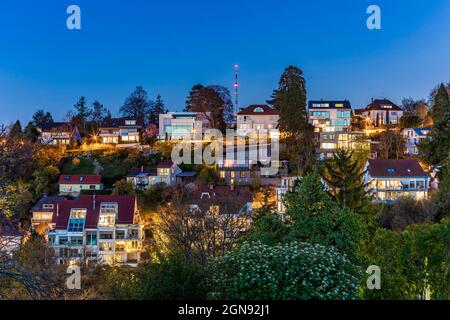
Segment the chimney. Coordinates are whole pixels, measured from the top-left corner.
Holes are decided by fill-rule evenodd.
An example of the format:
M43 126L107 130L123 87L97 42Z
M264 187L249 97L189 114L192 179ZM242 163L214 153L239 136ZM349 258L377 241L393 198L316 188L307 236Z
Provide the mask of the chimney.
M141 173L144 173L144 165L142 165L141 168Z
M209 188L211 189L209 190L214 190L214 185L212 184L210 184Z
M235 187L234 188L234 184L230 184L230 190L233 191L234 191Z
M93 209L97 208L96 207L96 196L94 192L93 199Z
M56 216L59 217L59 203L57 202L56 206L57 204L57 207Z

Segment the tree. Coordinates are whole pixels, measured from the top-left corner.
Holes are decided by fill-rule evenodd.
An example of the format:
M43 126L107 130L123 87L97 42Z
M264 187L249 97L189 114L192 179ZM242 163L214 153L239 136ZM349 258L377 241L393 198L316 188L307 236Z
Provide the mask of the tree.
M233 121L234 119L234 112L235 114L234 105L231 96L230 91L226 87L218 85L211 85L207 87L215 90L222 100L224 104L223 111L224 117L224 121L225 123L229 123Z
M395 160L401 159L404 155L406 149L406 145L405 138L400 134L388 128L384 132L379 135L377 139L381 142L379 150L379 158L384 160L389 159L397 159Z
M40 167L33 173L34 179L32 184L33 194L33 199L38 199L43 196L50 193L51 189L51 184L57 181L60 174L60 172L58 168L54 166L48 166L44 167Z
M288 244L273 246L257 243L245 243L217 260L214 267L213 298L224 300L348 300L357 299L360 270L348 260L346 256L338 252L335 248L315 244L293 242Z
M137 86L134 91L125 101L123 105L120 109L120 113L125 117L132 117L141 122L147 125L147 120L150 109L153 104L153 102L149 100L147 93L142 86Z
M74 106L74 107L76 111L75 117L77 122L80 122L82 127L83 133L87 132L86 131L86 123L88 119L88 118L91 114L91 110L89 108L86 103L86 99L83 95L79 100Z
M332 159L325 164L323 177L330 189L330 193L343 208L348 208L356 212L360 212L365 209L369 203L370 199L366 190L367 185L364 182L364 177L365 173L364 168L364 164L353 159L353 151L343 149L339 149L335 153Z
M19 120L17 120L10 128L9 133L9 137L12 138L21 138L22 136L22 128L21 124Z
M435 96L431 112L434 125L429 136L418 144L419 154L424 161L433 166L438 166L449 157L450 145L450 103L449 96L444 84L441 84Z
M113 194L116 195L134 195L135 193L134 187L132 183L127 181L126 179L125 179L117 181L114 185Z
M381 290L364 290L364 297L371 299L383 299L422 300L427 299L446 300L450 299L450 237L450 220L446 219L437 224L422 224L411 226L402 232L398 233L384 229L378 229L372 242L374 243L370 264L379 266L382 271L382 283Z
M41 109L39 110L38 110L33 114L31 122L34 127L41 127L46 124L50 124L54 122L53 119L53 118L50 112L45 112L45 111Z
M294 156L290 158L293 159L297 165L296 171L302 176L308 174L313 169L317 162L317 156L316 152L318 143L316 135L314 131L314 126L310 124L307 124L304 129L300 137L295 136L293 137L287 138L285 142L288 146L288 149Z
M287 193L285 199L287 208L285 215L290 222L291 220L290 232L286 240L302 241L317 244L333 246L350 257L356 258L359 253L359 242L363 237L365 232L362 220L358 215L347 208L342 208L340 204L332 200L325 190L320 177L315 171L298 182L293 192Z
M423 121L427 115L428 113L428 106L425 100L424 99L418 100L417 101L411 98L404 98L402 101L402 105L401 107L404 111L406 115L412 115L417 116Z
M306 107L306 89L305 80L303 77L303 71L298 68L293 66L289 66L284 71L280 79L278 89L274 90L271 101L268 101L280 114L279 126L281 131L287 134L294 135L301 133L304 130L308 123Z
M158 95L155 102L151 105L149 112L149 122L147 123L159 126L159 116L160 114L164 114L166 112L164 103L162 99L161 95Z
M263 209L259 209L257 215L253 220L251 224L250 229L242 238L241 241L246 242L259 242L263 244L270 245L276 245L284 242L285 239L288 234L288 227L284 224L280 218L274 211L268 210L265 208Z
M213 88L209 87L205 87L202 85L195 85L190 92L187 98L185 111L192 112L196 112L201 113L204 118L208 121L211 127L220 130L225 130L224 111L226 103L222 98L220 94Z
M401 129L410 128L415 128L419 127L422 123L423 119L420 118L420 116L413 114L406 114L400 118L400 127Z
M108 117L108 110L97 100L95 100L92 104L92 110L90 119L93 122L98 126Z

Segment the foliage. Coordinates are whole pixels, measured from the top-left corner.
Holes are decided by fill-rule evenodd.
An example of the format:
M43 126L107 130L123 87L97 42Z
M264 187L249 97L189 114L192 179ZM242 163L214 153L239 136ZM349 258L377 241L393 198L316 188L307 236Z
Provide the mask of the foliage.
M428 299L426 298L450 300L450 220L447 219L438 224L428 224L414 225L399 233L383 229L377 231L373 240L374 246L371 263L380 267L382 279L381 290L364 290L364 297L370 299L405 299L409 300Z
M214 167L204 166L201 170L197 178L197 182L202 185L208 185L215 184L219 181L219 177L217 172Z
M348 300L357 298L359 275L359 269L334 248L315 244L293 242L286 244L271 246L259 243L245 243L216 261L214 276L214 292L213 297L219 299L242 300L305 300L309 299L330 300Z
M149 113L150 109L153 104L153 102L149 100L147 92L143 88L142 86L137 86L134 91L125 101L123 105L120 109L120 113L125 117L132 117L140 121L145 124L147 124L147 117Z
M448 93L444 85L442 84L437 92L436 96L434 98L434 103L431 112L434 124L429 136L418 144L419 154L423 160L432 165L437 166L441 165L449 156L450 144L450 101Z
M23 181L19 180L20 181L0 184L0 214L2 213L9 217L23 217L27 215L31 207L32 199L32 195L29 189L29 185Z
M263 244L270 245L274 245L278 244L283 243L285 239L288 234L288 229L286 225L275 212L264 209L260 209L251 224L250 229L242 238L240 241L255 242L259 242Z
M330 193L342 207L351 209L358 213L365 208L371 200L368 195L364 181L364 177L365 173L364 168L364 163L358 161L353 159L354 152L344 149L340 149L335 152L333 159L325 163L323 178L330 189Z
M314 244L329 245L333 246L350 257L356 258L359 253L359 244L364 235L364 226L361 219L358 215L347 208L342 208L340 204L334 202L324 189L319 175L315 171L305 177L298 183L293 192L288 193L285 197L287 208L285 215L291 221L290 232L287 238L289 240L293 240L309 242Z
M40 167L33 172L34 179L32 183L33 197L36 201L42 196L50 193L51 189L51 184L57 181L60 174L60 172L58 168L54 166L48 166L44 167Z
M160 94L156 98L155 102L150 106L149 110L148 123L154 125L159 126L159 115L165 113L166 111L164 103Z
M127 180L125 178L114 183L114 187L113 192L114 195L134 195L135 193L135 191L134 186L132 182L127 182Z
M274 90L271 103L280 114L279 127L282 132L294 135L302 132L308 123L307 119L306 102L306 89L305 80L303 76L303 71L294 66L289 66L284 71L280 79L278 89Z
M410 128L415 128L419 127L422 123L422 119L417 115L410 115L408 114L403 116L400 119L400 127L401 129Z
M141 197L144 208L152 210L156 210L161 205L165 202L165 191L167 187L168 186L164 183L159 183L149 187L148 189L144 191Z
M395 159L397 160L403 158L406 148L406 143L404 137L400 134L387 128L386 130L377 137L375 138L381 142L379 150L379 159L387 160L388 159Z

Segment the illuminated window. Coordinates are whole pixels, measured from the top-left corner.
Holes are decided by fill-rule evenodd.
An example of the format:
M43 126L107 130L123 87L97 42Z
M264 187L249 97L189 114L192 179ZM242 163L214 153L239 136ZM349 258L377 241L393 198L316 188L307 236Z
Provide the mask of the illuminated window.
M85 222L86 214L86 209L72 209L71 212L67 228L68 232L77 232L75 233L83 232Z
M321 146L322 149L335 149L336 145L333 143L322 143Z

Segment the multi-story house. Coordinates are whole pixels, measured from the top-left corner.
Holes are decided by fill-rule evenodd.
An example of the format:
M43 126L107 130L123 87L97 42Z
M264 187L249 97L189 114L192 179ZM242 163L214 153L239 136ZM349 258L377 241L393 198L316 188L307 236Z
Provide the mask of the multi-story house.
M78 196L82 190L89 190L93 191L98 190L103 190L103 185L101 182L102 177L99 175L61 175L59 181L59 194L61 195L74 196Z
M147 168L143 166L139 169L133 170L127 177L127 181L132 183L136 189L146 189L151 186L160 183L164 183L169 186L172 186L177 183L177 177L182 171L173 161L169 160L165 160L160 163L154 168Z
M333 157L335 151L339 149L344 149L357 151L358 150L364 152L370 153L371 143L369 139L367 139L364 132L346 131L339 132L319 132L319 141L318 156L320 160L329 159Z
M42 125L38 130L40 133L40 137L39 137L43 144L47 145L60 146L65 146L69 145L73 142L81 142L81 136L78 129L76 125L64 122L55 122Z
M349 101L322 101L309 101L308 106L309 118L309 122L314 126L315 132L345 132L349 131L352 111L351 105Z
M136 119L132 118L112 118L104 121L99 129L100 133L99 135L103 144L122 144L139 143L140 139L140 131L142 128L142 123Z
M358 110L357 111L358 114L362 115L367 125L371 125L377 127L388 125L397 125L404 113L402 109L389 100L385 99L376 99L371 102L366 108Z
M368 188L373 191L374 199L377 202L388 202L395 201L402 197L409 197L418 200L427 199L430 181L430 177L423 169L420 165L417 160L409 159L403 160L369 160L366 165L366 169L365 181L368 185Z
M241 111L237 115L237 136L248 136L253 132L257 132L260 134L274 134L276 129L278 129L279 113L275 110L267 105L251 105Z
M62 196L45 196L38 201L32 209L32 217L31 221L33 230L44 231L49 228L52 228L51 224L53 219L53 215L55 214L56 210L56 203L60 201L66 200L66 198ZM45 230L38 230L42 227Z
M411 155L418 155L418 150L417 146L423 139L427 138L432 129L428 128L405 128L407 129L402 130L401 134L402 134L406 141L406 152L404 153Z
M74 263L82 261L97 262L101 264L126 264L134 266L139 263L143 249L144 231L144 225L139 213L136 197L127 195L116 196L106 195L82 196L75 200L66 200L57 202L56 209L52 222L53 228L47 232L48 245L55 249L55 253L59 263Z
M192 112L171 112L159 115L159 134L158 138L161 140L180 140L185 139L192 140L197 137L201 137L203 132L210 127L210 123L209 119L210 113Z

